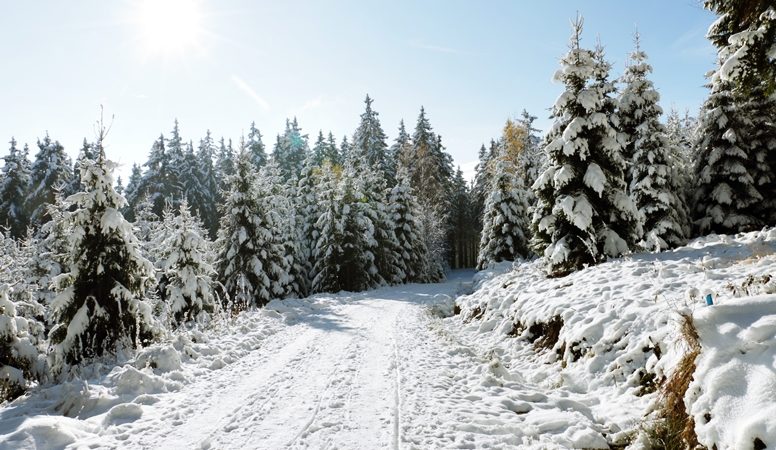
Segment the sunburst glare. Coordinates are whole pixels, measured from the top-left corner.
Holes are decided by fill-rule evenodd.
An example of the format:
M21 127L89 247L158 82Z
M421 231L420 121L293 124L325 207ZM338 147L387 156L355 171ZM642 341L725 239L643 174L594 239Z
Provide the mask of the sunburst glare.
M143 53L147 56L180 56L197 50L201 50L203 45L202 39L204 35L202 6L200 0L141 0L136 5L135 20L138 26Z

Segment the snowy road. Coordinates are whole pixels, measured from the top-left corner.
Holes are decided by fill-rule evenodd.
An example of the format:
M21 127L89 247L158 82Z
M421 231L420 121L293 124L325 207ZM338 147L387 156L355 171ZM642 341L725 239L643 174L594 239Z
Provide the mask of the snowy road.
M599 423L593 409L602 407L599 398L547 385L541 378L528 381L502 364L499 351L485 343L467 339L476 323L455 319L443 320L441 311L452 312L453 301L471 279L472 272L457 272L442 284L397 286L358 294L344 294L272 302L263 311L247 313L224 331L208 335L181 336L143 351L136 359L92 379L48 387L0 411L0 449L85 448L141 449L424 449L475 448L609 448L604 435L611 431Z
M429 313L429 305L449 302L470 273L464 273L442 285L412 285L357 295L332 303L271 336L257 349L231 365L187 385L179 391L160 396L159 401L143 407L142 417L124 425L119 436L121 448L210 448L225 449L336 448L357 449L404 448L414 443L424 448L433 441L444 439L443 430L434 427L433 416L449 414L450 398L463 397L454 387L454 378L439 379L440 374L465 369L461 359L477 359L471 354L452 358L446 348L450 346L431 325L437 318ZM481 362L472 360L471 367Z

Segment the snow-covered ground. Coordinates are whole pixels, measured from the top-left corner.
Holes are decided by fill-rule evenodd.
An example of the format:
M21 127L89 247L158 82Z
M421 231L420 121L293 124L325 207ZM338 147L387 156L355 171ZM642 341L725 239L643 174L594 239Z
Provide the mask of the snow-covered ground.
M680 332L683 313L691 317L699 334L701 350L696 362L697 369L684 399L695 422L695 430L702 445L722 449L754 449L757 438L770 449L776 446L776 294L776 229L733 236L710 236L692 241L688 246L657 254L637 254L585 269L563 278L546 279L541 262L501 266L477 276L475 293L459 300L464 327L458 338L475 345L479 354L489 350L505 372L547 395L545 401L529 403L528 412L513 420L520 434L538 427L542 430L537 439L564 447L607 448L599 437L605 436L609 443L640 448L647 446L645 431L653 425L660 396L655 383L671 375L687 348ZM569 427L578 427L591 437L588 445L574 439ZM710 293L714 306L707 306L705 299Z
M207 333L187 333L151 347L114 369L95 367L88 380L41 387L0 409L0 449L49 448L277 449L600 448L643 447L646 440L637 433L649 427L660 396L652 383L670 375L685 350L678 332L681 312L692 316L702 344L695 377L685 398L701 444L720 449L752 449L755 437L770 447L776 444L776 300L776 281L770 278L776 268L776 230L731 237L711 236L669 253L632 255L558 279L546 279L539 261L477 273L472 294L472 272L454 272L444 284L398 286L358 294L320 295L308 299L273 301L263 310L244 313L227 326ZM705 306L705 294L712 294L714 306Z

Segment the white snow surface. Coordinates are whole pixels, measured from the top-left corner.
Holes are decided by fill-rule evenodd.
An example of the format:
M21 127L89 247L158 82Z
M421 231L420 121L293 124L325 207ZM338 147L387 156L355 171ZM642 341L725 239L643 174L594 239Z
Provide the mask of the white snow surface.
M445 283L404 285L355 294L319 295L303 300L274 300L261 310L242 313L226 326L206 332L186 331L148 348L114 368L92 367L87 379L33 388L28 394L0 408L0 449L162 448L167 449L405 449L495 448L506 449L610 448L611 444L643 449L645 438L637 433L653 421L659 393L640 391L643 374L670 375L685 349L679 338L679 312L692 314L702 340L696 373L685 399L701 444L719 449L750 448L757 437L770 447L776 444L776 416L773 398L776 374L776 281L769 278L776 267L776 229L734 236L709 236L670 252L632 255L588 268L563 278L547 279L541 261L496 264L479 273L454 271ZM547 323L557 316L563 321L555 341L544 347L537 324ZM705 294L713 294L714 306L705 306ZM461 310L454 316L454 302Z
M701 349L694 378L684 399L700 442L708 448L729 449L753 448L756 437L770 448L776 445L776 294L776 281L776 228L737 236L713 235L693 241L689 245L668 252L636 254L591 267L562 278L546 279L541 260L518 265L511 271L490 275L478 283L478 291L458 299L464 328L456 334L461 341L470 343L478 355L490 354L501 375L498 380L506 386L508 379L541 396L527 401L524 412L513 419L516 436L522 436L521 446L529 447L538 441L538 448L597 448L598 442L640 448L648 447L646 435L638 433L654 424L661 394L642 389L645 374L652 374L658 380L671 375L687 347L680 336L680 314L691 314L699 332ZM538 326L552 322L555 317L563 321L556 340L547 348L537 345L548 341ZM574 441L572 427L591 441ZM706 306L706 295L711 293L714 305Z

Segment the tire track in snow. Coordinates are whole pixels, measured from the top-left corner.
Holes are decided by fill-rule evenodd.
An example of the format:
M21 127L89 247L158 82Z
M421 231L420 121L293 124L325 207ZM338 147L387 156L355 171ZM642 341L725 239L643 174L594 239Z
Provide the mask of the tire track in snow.
M316 402L314 411L309 419L299 431L296 435L286 446L290 447L301 437L307 432L315 421L321 408L322 401L332 386L332 382L334 381L334 376L341 372L341 367L344 357L340 356L337 363L332 371L328 375L326 384L323 389L318 395L318 398ZM345 351L349 350L356 342L357 337L354 337L350 344L347 347Z
M401 412L401 377L400 362L398 348L398 338L399 334L398 331L399 315L394 322L393 337L394 366L395 374L394 405L393 449L395 450L400 450L400 434Z

